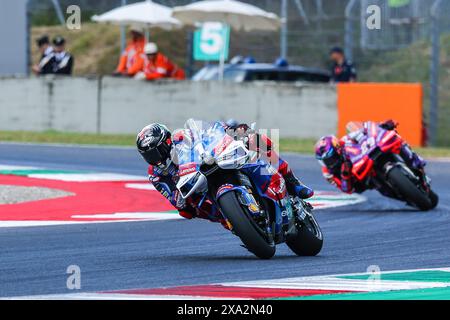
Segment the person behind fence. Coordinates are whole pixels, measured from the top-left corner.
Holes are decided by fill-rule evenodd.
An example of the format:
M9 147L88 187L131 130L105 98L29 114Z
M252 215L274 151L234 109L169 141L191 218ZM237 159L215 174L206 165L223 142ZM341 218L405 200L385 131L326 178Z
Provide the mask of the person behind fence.
M47 35L43 35L37 39L36 43L39 51L41 55L39 63L33 66L32 65L32 70L35 74L39 75L43 75L53 73L54 57L54 50L50 43L49 37Z
M73 69L74 59L72 55L65 50L66 40L62 36L58 36L53 39L54 51L54 56L53 71L52 73L60 75L72 75Z
M113 74L117 76L125 76L132 77L142 70L143 66L143 52L146 41L144 33L144 29L138 25L132 25L130 29L131 40L126 48L121 55L117 68Z
M168 78L179 80L183 80L186 78L184 70L180 68L166 57L166 56L159 52L158 47L154 42L150 42L145 45L144 52L144 58L143 71L136 76L136 79L157 80L157 79Z
M332 62L331 75L331 80L336 83L345 82L355 82L357 79L357 74L356 69L351 61L347 60L344 53L343 49L339 47L335 47L330 50L330 58Z

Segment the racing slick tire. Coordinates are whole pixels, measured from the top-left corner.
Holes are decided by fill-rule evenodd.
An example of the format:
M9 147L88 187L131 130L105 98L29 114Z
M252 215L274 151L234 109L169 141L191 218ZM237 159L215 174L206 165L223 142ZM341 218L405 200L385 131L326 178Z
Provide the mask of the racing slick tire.
M231 225L232 232L238 236L249 251L259 258L264 259L269 259L273 257L276 251L275 245L274 243L270 243L266 240L261 232L257 230L258 226L253 221L246 209L244 209L238 200L236 193L231 191L222 195L218 200L222 213Z
M299 256L316 256L321 251L323 244L323 235L319 225L312 214L311 215L307 215L305 219L297 224L297 232L295 236L289 239L287 239L286 243L293 252Z
M431 206L430 210L436 208L439 202L439 198L437 194L432 190L430 188L429 197L429 198L431 202Z
M411 180L403 171L400 167L393 167L387 176L392 185L396 187L398 191L405 199L408 203L415 206L422 211L427 211L433 209L433 205L432 201L426 193L418 188Z

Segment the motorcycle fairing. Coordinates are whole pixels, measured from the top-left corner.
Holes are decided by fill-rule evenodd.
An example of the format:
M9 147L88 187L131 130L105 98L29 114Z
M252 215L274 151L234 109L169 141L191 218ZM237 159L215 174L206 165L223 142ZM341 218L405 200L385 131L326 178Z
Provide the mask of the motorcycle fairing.
M201 193L207 190L207 180L200 170L202 164L215 163L223 169L239 170L246 174L252 181L259 196L273 203L274 210L273 214L276 234L280 232L283 226L288 224L292 215L292 209L289 205L289 200L284 180L272 166L260 159L250 161L250 153L242 141L234 139L226 133L221 123L207 123L190 119L186 123L184 132L189 136L186 140L179 137L175 147L178 163L184 174L180 176L177 187L185 199L196 192ZM254 197L244 186L225 184L216 192L214 202L224 194L233 191L238 191L243 205L247 206L252 215L257 216L263 212L260 208Z
M348 138L344 144L345 151L353 165L352 168L352 174L360 181L364 180L373 168L374 162L370 155L377 149L380 149L383 153L390 152L399 155L402 144L402 140L395 131L384 129L374 122L365 122L363 128L359 129L362 134L358 141ZM353 135L358 132L352 132Z

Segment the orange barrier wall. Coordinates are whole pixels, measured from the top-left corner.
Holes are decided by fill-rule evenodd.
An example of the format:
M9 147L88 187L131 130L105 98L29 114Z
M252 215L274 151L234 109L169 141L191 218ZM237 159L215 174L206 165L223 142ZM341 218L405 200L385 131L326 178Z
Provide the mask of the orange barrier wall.
M350 121L376 121L378 122L393 119L399 123L398 131L405 140L412 146L421 146L423 130L422 118L423 112L422 113L423 90L421 84L391 83L347 83L337 85L338 99L338 135L340 137L346 134L345 126Z

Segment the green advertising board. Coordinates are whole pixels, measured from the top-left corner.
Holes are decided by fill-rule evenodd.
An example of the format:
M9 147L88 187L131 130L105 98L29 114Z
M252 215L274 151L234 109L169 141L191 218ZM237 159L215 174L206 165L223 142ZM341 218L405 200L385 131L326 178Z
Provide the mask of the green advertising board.
M226 60L228 59L229 49L230 27L224 24L216 22L203 23L202 27L195 31L194 35L193 52L194 59L200 61L220 61L221 59Z

